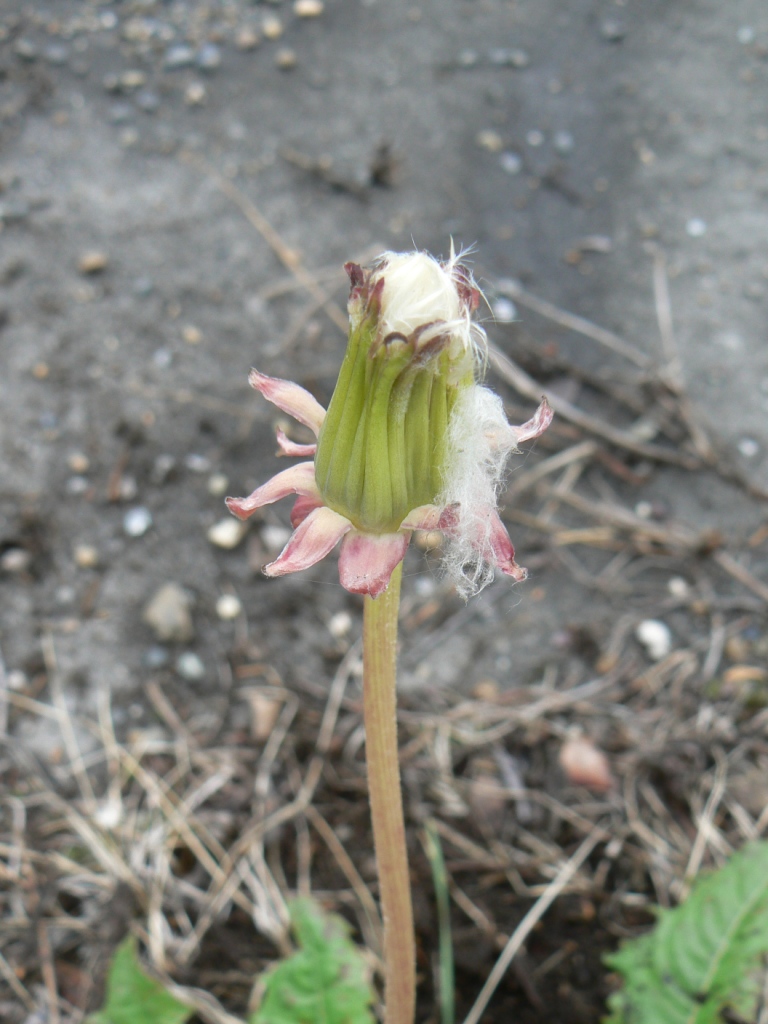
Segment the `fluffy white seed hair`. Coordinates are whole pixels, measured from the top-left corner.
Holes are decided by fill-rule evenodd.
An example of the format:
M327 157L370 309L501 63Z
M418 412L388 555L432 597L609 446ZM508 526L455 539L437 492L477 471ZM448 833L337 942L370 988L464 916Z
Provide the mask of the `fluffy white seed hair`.
M415 329L436 321L435 333L449 333L460 351L473 354L483 360L485 355L485 332L472 320L470 311L459 293L457 268L465 252L455 253L452 244L450 258L444 265L427 253L418 251L406 253L385 252L377 259L374 275L383 274L385 281L382 297L381 328L383 336L395 331L408 338ZM432 335L428 332L421 337L424 342Z
M438 503L443 507L458 505L458 523L446 540L443 568L464 599L479 593L493 579L495 559L491 543L490 512L496 510L498 494L503 484L506 466L510 454L517 452L517 433L508 423L500 396L477 383L462 391L452 411L448 427L448 442L446 479Z

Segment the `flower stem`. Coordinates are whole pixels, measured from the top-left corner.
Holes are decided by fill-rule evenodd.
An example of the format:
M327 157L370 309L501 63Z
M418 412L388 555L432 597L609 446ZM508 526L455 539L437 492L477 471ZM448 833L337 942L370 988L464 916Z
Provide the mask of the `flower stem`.
M415 941L398 755L396 709L396 664L398 616L402 567L401 562L393 572L388 589L376 599L366 596L364 603L363 656L364 666L364 714L368 783L384 930L385 988L385 1024L413 1024L415 1012Z

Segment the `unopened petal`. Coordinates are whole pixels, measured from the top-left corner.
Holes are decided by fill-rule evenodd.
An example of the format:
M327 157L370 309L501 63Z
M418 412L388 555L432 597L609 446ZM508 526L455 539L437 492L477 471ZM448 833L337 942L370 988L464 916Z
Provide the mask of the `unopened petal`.
M249 383L269 401L304 425L310 428L317 437L325 417L325 410L309 392L296 383L277 378L270 377L252 369L249 375Z
M314 456L317 450L317 444L301 444L291 441L284 432L278 428L276 432L276 437L278 444L280 450L278 454L301 457Z
M533 416L523 424L519 426L511 426L511 430L515 433L517 446L523 442L539 437L549 426L553 418L554 413L546 398L543 398L541 403Z
M339 575L342 586L350 592L377 597L387 589L393 570L404 557L411 537L409 532L400 532L378 535L364 533L354 530L347 535L342 544L339 561Z
M441 529L441 519L445 511L442 507L432 504L424 505L412 510L405 518L400 525L400 529L411 530L419 530L426 531Z
M226 498L226 504L229 510L240 519L247 519L259 508L275 502L292 493L313 497L320 501L320 497L314 477L314 465L311 461L295 465L277 474L254 491L246 498Z
M322 506L314 509L300 524L277 559L264 567L263 572L267 577L276 577L303 570L312 566L329 554L341 537L351 529L351 523L344 517L326 507Z
M309 495L299 495L294 503L290 517L292 527L296 529L313 510L323 505L322 499L317 496Z
M528 574L526 569L518 565L515 560L515 551L508 533L496 510L490 512L490 535L489 539L496 566L504 573L519 582L525 581Z

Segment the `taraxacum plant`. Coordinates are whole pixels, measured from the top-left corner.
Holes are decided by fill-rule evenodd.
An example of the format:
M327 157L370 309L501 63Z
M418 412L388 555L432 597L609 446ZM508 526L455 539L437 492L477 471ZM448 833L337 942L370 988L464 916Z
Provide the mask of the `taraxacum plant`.
M507 422L501 399L480 382L485 363L485 333L473 319L481 294L458 255L442 263L424 252L386 253L367 270L350 262L345 268L351 281L349 342L328 412L301 386L251 371L250 384L268 400L314 432L317 444L297 445L278 430L278 443L284 455L309 458L275 475L246 498L227 498L228 508L241 519L286 496L296 494L291 519L295 531L278 558L263 569L274 577L308 568L327 556L340 540L339 573L343 588L365 596L363 639L365 732L370 802L384 926L385 1024L412 1024L415 1010L415 948L398 758L396 719L396 642L402 562L413 530L441 530L445 536L445 567L464 597L477 592L492 579L496 567L518 582L526 578L496 507L509 455L524 441L538 437L551 422L552 412L545 399L527 423L513 427Z

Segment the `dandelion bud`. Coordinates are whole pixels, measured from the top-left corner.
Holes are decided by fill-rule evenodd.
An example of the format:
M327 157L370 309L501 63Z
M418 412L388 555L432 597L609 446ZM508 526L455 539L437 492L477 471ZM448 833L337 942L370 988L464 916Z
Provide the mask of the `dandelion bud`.
M351 280L349 346L319 438L315 467L316 483L327 505L349 519L358 528L375 534L397 530L410 510L436 502L445 480L449 419L460 392L474 384L475 349L484 335L470 319L479 297L464 269L454 259L442 265L424 252L404 254L385 253L370 270L349 263L346 268Z

